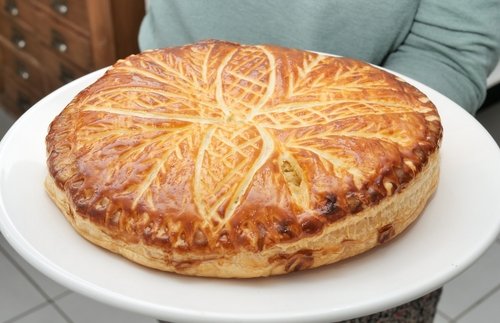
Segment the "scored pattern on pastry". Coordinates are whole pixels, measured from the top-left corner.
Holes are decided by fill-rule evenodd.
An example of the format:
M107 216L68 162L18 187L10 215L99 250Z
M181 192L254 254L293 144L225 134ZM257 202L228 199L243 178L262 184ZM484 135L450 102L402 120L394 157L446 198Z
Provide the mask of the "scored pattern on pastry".
M289 213L316 215L335 205L353 214L369 204L360 197L353 202L341 192L369 192L382 197L391 195L408 180L398 174L398 170L415 171L421 168L440 134L438 130L429 134L428 125L433 124L438 129L439 119L432 105L425 96L403 81L372 66L353 60L300 51L277 49L271 46L227 46L217 49L219 42L208 42L181 49L149 51L118 62L97 82L89 89L84 98L71 104L66 113L80 115L75 133L77 145L70 152L78 158L72 178L59 178L59 185L73 187L76 208L101 217L104 224L132 229L137 228L152 232L158 237L175 231L177 218L182 214L195 214L199 221L192 224L190 238L177 233L169 238L175 247L193 243L212 233L224 234L229 226L238 226L246 220L236 215L244 203L265 203L254 193L261 187L272 187L265 197L273 196L274 201ZM390 178L381 177L375 193L370 185L380 176L380 171L396 175ZM155 212L172 215L168 220L154 220ZM237 230L259 231L257 227L242 228ZM125 212L136 214L125 219Z

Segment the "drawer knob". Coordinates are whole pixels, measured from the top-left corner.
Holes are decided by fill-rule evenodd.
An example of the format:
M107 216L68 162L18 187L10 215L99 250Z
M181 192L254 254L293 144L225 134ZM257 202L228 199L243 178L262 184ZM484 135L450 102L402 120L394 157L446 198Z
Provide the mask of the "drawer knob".
M52 4L53 9L58 13L62 15L66 15L68 13L69 9L68 4L67 6L66 0L54 0Z
M10 0L9 2L8 0L5 6L5 10L12 16L18 16L19 14L19 10L15 2L16 1Z
M16 72L19 77L24 80L28 80L30 78L30 74L24 63L23 63L20 61L16 61Z
M17 48L22 49L26 48L27 44L26 40L23 38L18 36L13 38L12 41Z
M68 47L65 43L61 42L55 44L55 48L61 53L63 53L67 52L68 48Z
M68 12L68 6L64 4L57 4L55 7L55 9L59 14L64 15Z
M54 30L52 30L52 48L53 48L60 53L66 53L68 50L69 49L67 44L64 38L58 31Z
M26 41L24 39L20 39L16 41L16 46L21 49L25 48L26 46Z
M19 11L17 7L12 7L9 9L9 13L13 16L17 16L19 15Z
M17 72L20 77L24 80L28 80L30 77L30 75L28 71L24 69L18 69L18 71Z

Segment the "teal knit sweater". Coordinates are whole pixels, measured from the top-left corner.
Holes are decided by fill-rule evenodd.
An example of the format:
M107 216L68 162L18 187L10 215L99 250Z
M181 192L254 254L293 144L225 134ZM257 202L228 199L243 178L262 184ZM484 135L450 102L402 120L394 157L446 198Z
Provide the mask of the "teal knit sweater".
M431 87L452 99L472 114L476 112L485 97L487 76L497 63L500 54L500 0L252 0L149 0L147 13L140 30L139 41L141 50L186 44L205 39L218 39L250 44L265 43L310 50L357 58L402 73Z

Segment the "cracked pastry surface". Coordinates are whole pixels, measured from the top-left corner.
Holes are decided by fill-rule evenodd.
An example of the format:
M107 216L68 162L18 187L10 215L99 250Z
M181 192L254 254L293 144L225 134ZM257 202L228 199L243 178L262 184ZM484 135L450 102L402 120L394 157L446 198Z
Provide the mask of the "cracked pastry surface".
M439 169L439 146L443 130L436 108L424 94L396 76L360 61L267 45L249 46L219 41L204 41L190 45L149 51L118 61L100 79L78 94L51 124L46 138L48 174L46 181L46 190L71 224L81 235L98 245L148 267L190 275L224 277L252 277L273 275L320 266L359 254L397 236L418 217L437 185Z

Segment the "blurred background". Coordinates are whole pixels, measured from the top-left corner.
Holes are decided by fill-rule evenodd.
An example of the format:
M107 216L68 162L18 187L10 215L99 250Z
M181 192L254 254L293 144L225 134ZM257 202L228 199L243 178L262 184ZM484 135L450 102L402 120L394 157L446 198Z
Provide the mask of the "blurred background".
M1 9L0 20L0 102L2 109L15 119L41 98L64 84L90 72L114 63L117 59L138 52L137 36L139 27L145 8L144 0L104 0L100 1L64 0L0 0Z

